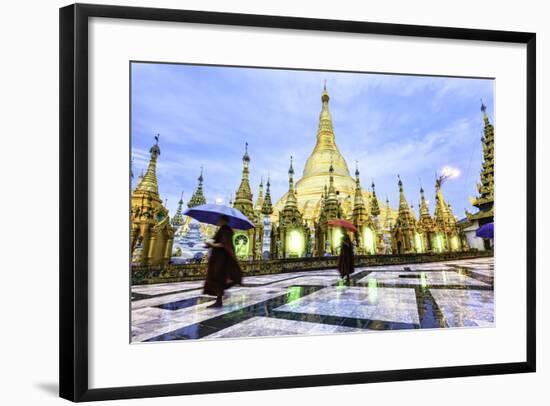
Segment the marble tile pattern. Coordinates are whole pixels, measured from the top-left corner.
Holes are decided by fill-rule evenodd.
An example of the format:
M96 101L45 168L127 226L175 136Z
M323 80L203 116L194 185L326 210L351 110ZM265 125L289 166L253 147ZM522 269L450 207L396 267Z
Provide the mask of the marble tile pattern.
M360 319L372 319L376 320L419 324L416 299L414 289L394 288L370 288L341 286L343 287L328 287L275 309L277 311L284 311L345 317Z
M494 265L492 257L431 263L356 268L349 285L344 284L335 269L291 272L245 277L242 286L234 287L226 291L222 308L206 308L215 299L202 293L203 281L131 286L131 343L193 339L212 339L309 335L345 333L361 333L392 329L472 327L494 327Z
M360 283L365 283L374 282L385 284L423 285L429 286L438 285L467 285L488 286L483 282L467 276L454 269L452 270L430 271L417 272L413 271L392 272L376 271L359 280Z
M494 313L493 306L494 302L493 295L493 291L461 290L461 291L442 289L434 289L431 293L437 304L441 310L446 321L449 327L469 327L473 326L486 327L494 325Z
M318 335L336 333L365 332L362 329L347 327L300 321L273 318L261 317L254 317L245 321L214 333L208 336L208 339L217 338L234 338L249 337L272 336L297 335Z

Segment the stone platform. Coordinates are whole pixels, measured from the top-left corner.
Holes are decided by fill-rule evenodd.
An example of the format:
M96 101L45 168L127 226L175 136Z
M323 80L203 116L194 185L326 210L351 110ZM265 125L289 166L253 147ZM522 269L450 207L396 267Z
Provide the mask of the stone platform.
M226 291L223 308L206 308L215 298L202 294L203 280L174 283L132 286L131 336L134 343L143 342L197 339L215 339L272 336L333 334L350 333L373 333L384 330L471 327L490 327L494 325L494 267L492 256L439 262L357 267L349 285L344 284L335 269L325 269L252 276L245 277L242 285Z

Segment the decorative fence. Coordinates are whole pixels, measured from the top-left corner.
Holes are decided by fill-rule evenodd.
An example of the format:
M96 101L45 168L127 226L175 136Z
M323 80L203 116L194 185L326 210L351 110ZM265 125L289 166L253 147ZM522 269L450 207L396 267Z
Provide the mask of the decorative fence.
M204 279L207 267L206 263L194 263L190 264L172 264L165 266L131 266L131 277L132 285L138 285L190 281ZM335 268L337 257L332 256L328 257L319 257L297 258L249 261L244 261L240 263L245 276L273 274L286 272L315 270ZM469 251L467 252L455 252L436 254L412 254L390 255L369 255L355 256L355 267L361 267L383 265L410 264L415 263L433 262L493 256L493 251Z

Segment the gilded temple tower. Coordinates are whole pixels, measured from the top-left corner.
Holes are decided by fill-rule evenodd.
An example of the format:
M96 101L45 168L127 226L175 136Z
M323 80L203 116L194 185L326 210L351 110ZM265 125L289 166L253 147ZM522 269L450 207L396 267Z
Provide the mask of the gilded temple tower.
M264 197L263 188L263 179L261 179L259 186L259 190L254 209L256 213L260 213L262 209Z
M249 181L249 169L250 157L248 153L248 143L245 143L245 152L242 158L243 164L243 168L241 182L237 191L235 195L234 208L239 210L252 221L254 220L253 193L252 193Z
M257 223L253 203L253 196L249 181L249 169L250 157L248 153L248 143L245 143L245 152L242 158L243 166L241 182L235 196L233 207L240 211L252 222L256 224ZM254 257L255 245L255 229L245 231L243 230L237 230L234 235L234 242L236 254L240 259L248 259Z
M150 158L147 170L132 193L131 200L131 239L130 246L133 263L144 265L165 265L170 261L174 235L174 229L171 225L167 210L164 206L159 194L156 173L157 158L160 154L159 135L157 135L155 144L150 149Z
M425 198L424 190L421 186L420 190L421 200L419 206L419 219L417 225L417 230L420 236L420 240L418 244L417 251L422 253L427 252L432 252L432 241L435 236L435 224L430 214L428 204Z
M461 232L459 228L455 217L450 207L444 198L441 189L442 185L447 178L442 175L436 181L436 200L434 217L435 227L435 237L431 244L435 252L461 251L463 247Z
M355 175L356 177L356 188L352 216L352 221L358 230L356 234L357 242L357 254L375 254L377 251L377 237L376 228L368 212L364 202L359 176L360 174L358 167L356 167Z
M340 229L327 226L329 221L333 219L343 218L343 212L340 204L335 186L334 177L335 171L332 161L329 167L329 181L328 190L325 184L321 207L323 207L319 214L315 232L316 240L316 254L321 255L328 253L335 255L338 253L342 237L342 233Z
M398 174L399 182L398 180L399 192L399 206L397 219L392 231L392 249L393 253L403 254L404 253L414 253L415 251L414 240L416 231L415 222L411 215L410 209L404 194L403 184Z
M485 250L492 249L492 241L488 240L481 240L475 236L475 231L484 224L494 222L494 136L495 131L494 127L490 122L486 111L486 107L482 101L481 108L484 124L483 135L481 139L483 151L483 161L480 173L480 181L477 185L477 189L478 193L477 197L470 197L470 201L473 206L477 208L477 212L472 214L466 210L468 222L464 228L468 242L471 246L480 250Z
M198 183L196 191L193 194L191 198L188 202L188 208L191 208L206 203L206 200L203 191L203 168L201 167L200 175L198 178Z
M289 185L285 205L279 216L279 225L277 230L279 243L277 248L278 250L277 255L284 258L291 257L299 257L304 256L306 247L307 240L309 236L305 229L302 216L298 208L297 200L295 190L293 177L294 175L293 160L291 155L290 160L290 166L288 171L289 179Z
M379 205L378 198L376 194L375 185L374 179L372 179L371 186L371 196L369 202L369 209L370 215L372 219L373 225L373 229L375 233L376 248L376 253L384 253L384 235L380 217L382 212ZM389 202L388 202L386 213L384 217L388 218L388 216L391 216L391 209L389 209Z
M178 202L178 207L176 213L172 219L172 226L176 227L177 228L183 225L184 221L183 214L182 215L183 199L183 190L180 197L180 199Z
M262 203L261 212L261 217L263 221L263 225L262 230L263 234L262 239L262 258L267 259L271 258L271 254L274 250L271 242L275 240L273 234L273 229L271 221L271 216L273 212L270 189L270 179L268 175L266 186L266 193Z

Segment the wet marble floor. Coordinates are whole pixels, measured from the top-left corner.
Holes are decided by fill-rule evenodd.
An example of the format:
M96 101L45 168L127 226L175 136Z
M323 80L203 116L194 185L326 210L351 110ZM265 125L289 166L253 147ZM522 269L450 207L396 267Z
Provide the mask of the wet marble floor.
M404 265L380 266L356 269L349 284L344 284L336 270L306 271L246 277L242 284L227 291L222 308L208 308L215 298L202 294L202 281L133 286L131 290L131 342L146 342L197 339L214 339L271 336L310 335L374 332L384 330L471 327L489 327L494 325L494 266L492 257L454 261Z

